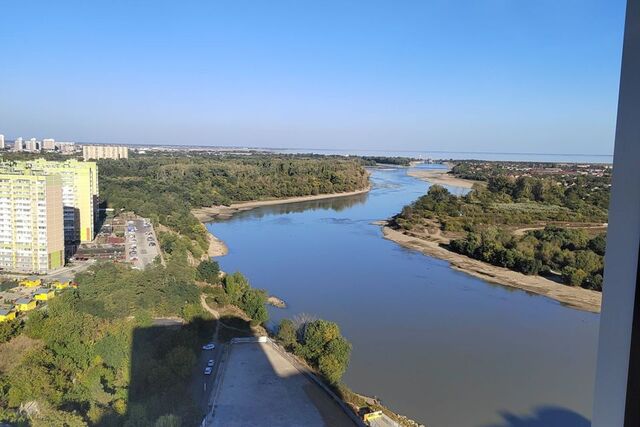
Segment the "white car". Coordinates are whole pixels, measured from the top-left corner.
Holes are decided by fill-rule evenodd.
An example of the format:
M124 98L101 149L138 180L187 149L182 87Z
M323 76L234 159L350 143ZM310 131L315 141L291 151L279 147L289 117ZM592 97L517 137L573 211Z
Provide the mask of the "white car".
M212 343L210 343L205 345L201 348L204 350L211 350L215 349L215 345Z
M206 367L204 371L204 374L207 375L211 375L212 371L212 368L210 367Z
M208 360L207 365L209 367L213 367L214 365L214 361L215 360L212 359Z

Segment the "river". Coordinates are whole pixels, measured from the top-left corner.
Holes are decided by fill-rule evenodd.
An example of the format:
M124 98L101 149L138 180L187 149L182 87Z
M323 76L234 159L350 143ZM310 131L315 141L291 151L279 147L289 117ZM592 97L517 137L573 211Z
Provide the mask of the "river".
M450 268L448 263L404 248L383 238L380 228L371 222L392 216L425 192L429 184L406 175L406 169L374 169L371 176L373 191L364 195L264 207L236 214L229 220L208 224L209 230L228 244L229 254L218 259L224 271L242 271L255 287L264 288L287 302L288 309L269 309L274 321L300 313L307 313L336 322L353 345L352 359L344 380L354 391L378 397L393 410L433 427L585 427L591 415L599 315L567 308L553 300L485 282Z

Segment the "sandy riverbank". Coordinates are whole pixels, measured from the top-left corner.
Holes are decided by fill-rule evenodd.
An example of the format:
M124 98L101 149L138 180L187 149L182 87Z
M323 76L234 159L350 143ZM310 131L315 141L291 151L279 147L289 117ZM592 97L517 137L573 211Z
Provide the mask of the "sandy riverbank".
M529 276L504 268L491 265L448 250L440 246L441 239L432 240L410 236L382 224L384 237L410 249L417 250L427 255L448 261L452 268L493 283L523 290L532 293L548 297L573 308L596 313L600 312L601 300L601 293L577 287L570 287L539 276Z
M407 173L411 176L434 184L445 185L465 188L470 189L477 184L484 185L484 182L458 178L448 173L451 169L451 164L445 163L448 169L426 169L410 168Z
M222 205L193 209L192 212L197 219L204 224L219 219L224 219L229 218L235 213L252 209L264 206L310 201L357 195L369 192L371 188L368 187L364 189L349 192L322 194L296 197L279 199L274 199L237 203L226 206ZM222 240L209 233L209 247L207 253L209 257L225 256L228 252L228 248Z

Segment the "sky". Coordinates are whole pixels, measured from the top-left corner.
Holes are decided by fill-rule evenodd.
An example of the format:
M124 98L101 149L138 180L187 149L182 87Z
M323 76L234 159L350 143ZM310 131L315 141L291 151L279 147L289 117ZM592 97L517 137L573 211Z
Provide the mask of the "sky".
M563 0L279 1L84 1L21 1L4 2L0 8L0 130L9 140L19 136L82 142L343 149L612 154L618 92L625 0Z

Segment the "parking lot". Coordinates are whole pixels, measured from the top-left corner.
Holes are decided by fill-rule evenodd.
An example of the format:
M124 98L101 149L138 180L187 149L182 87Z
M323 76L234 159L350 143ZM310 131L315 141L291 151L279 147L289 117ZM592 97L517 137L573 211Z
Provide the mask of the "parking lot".
M143 269L149 264L153 262L156 257L160 255L157 238L153 227L147 219L141 218L127 221L125 248L126 258L135 268Z

